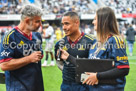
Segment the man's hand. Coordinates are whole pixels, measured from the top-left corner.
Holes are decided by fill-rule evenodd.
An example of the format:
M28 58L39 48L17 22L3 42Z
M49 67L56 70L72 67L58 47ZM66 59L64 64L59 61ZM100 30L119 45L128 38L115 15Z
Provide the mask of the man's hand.
M69 53L67 51L60 49L61 53L62 51L61 55L61 59L66 60L67 60L67 59L69 55ZM57 52L57 57L58 55L58 53L59 49Z
M87 75L91 75L83 82L83 84L87 83L85 84L90 85L98 84L98 80L96 76L97 74L98 73L94 73L86 72Z
M35 51L37 52L33 52L31 55L24 57L16 59L12 59L6 62L1 63L0 66L3 71L6 71L9 70L7 71L11 70L15 70L20 68L31 63L35 63L39 61L40 61L42 56L41 51Z
M29 61L33 63L36 62L40 61L42 56L41 51L37 51L33 52L30 56L29 54L28 59L31 60Z

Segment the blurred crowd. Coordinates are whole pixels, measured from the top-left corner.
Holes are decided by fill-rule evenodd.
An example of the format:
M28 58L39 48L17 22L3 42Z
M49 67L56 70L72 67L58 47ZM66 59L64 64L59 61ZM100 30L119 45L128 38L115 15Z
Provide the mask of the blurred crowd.
M0 0L0 14L19 14L21 12L21 8L23 4L24 3L20 2L24 0Z
M22 5L32 3L36 4L43 9L45 14L62 14L67 11L75 11L79 13L80 14L90 14L95 12L90 6L92 2L90 1L95 1L93 2L97 5L100 0L0 0L0 14L19 14L21 9ZM101 0L106 6L110 6L116 13L136 13L136 0Z
M118 25L119 31L121 35L121 37L125 40L126 38L127 42L127 43L129 47L129 55L132 56L133 54L133 45L135 41L136 29L136 24L133 20L131 24L125 22L121 23L123 22L118 22ZM59 40L65 36L65 34L61 26L57 26L53 23L53 24L49 26L52 27L53 31L53 33L51 35L53 38L54 43ZM86 34L90 34L95 37L96 35L96 31L94 30L94 26L91 24L87 24L82 22L80 26L80 28L81 32L85 32ZM5 34L11 30L15 25L13 27L13 25L11 26L7 26L6 28L6 26L2 28L1 26L0 28L0 43L1 41L1 40ZM47 32L45 28L44 30L44 27L40 27L38 31L39 32L40 32L43 38L43 41L47 40L44 38ZM130 33L128 32L132 32L132 34ZM134 31L131 31L132 30Z
M50 14L62 14L67 11L75 11L81 14L81 13L85 14L88 13L92 13L92 11L89 7L90 3L90 0L40 0L44 2L40 2L42 3L42 7L45 11L45 13Z
M0 14L19 14L21 13L21 9L23 5L32 3L37 5L38 6L43 8L44 14L62 14L67 11L73 11L78 12L79 16L81 14L94 14L96 9L95 10L90 7L91 4L92 6L92 1L93 1L94 4L99 5L99 0L0 0ZM101 0L106 6L108 6L112 8L117 14L122 13L136 13L136 0ZM124 22L122 23L118 23L119 27L119 29L120 33L125 40L126 36L126 32L129 28L130 24L132 26L135 31L136 31L136 23L132 22L132 24L131 24ZM91 34L95 36L96 36L96 32L94 30L93 25L84 23L81 23L80 28L81 31L86 33L87 34ZM52 26L54 30L54 34L52 34L56 37L54 37L56 40L57 41L60 39L65 36L65 34L61 27L62 26L50 25ZM7 32L11 30L15 25L14 25L9 28L9 26L5 27L4 28L0 27L0 42L1 40L1 39L6 33ZM43 32L44 34L42 27L41 27L39 31L40 31L43 36Z
M112 8L116 13L136 13L136 0L102 0L105 2L106 6L108 6Z
M91 24L87 24L82 22L80 26L80 28L81 32L85 32L87 34L91 34L95 36L96 36L96 31L94 30L94 26ZM130 24L125 22L121 23L121 22L118 23L119 27L118 26L120 33L121 34L124 36L126 34L126 30L128 29L130 25L132 25L133 28L136 32L136 22L135 24L133 20L131 24ZM61 26L58 26L53 23L51 26L52 26L54 30L54 35L57 37L55 38L57 41L63 37L64 37L65 34ZM9 31L14 27L16 26L14 25L10 26L9 28L9 26L5 27L1 28L3 27L0 27L0 37L1 39L3 35L4 37L4 33L5 34ZM43 27L39 28L39 32L42 34L44 34L43 28L41 28Z

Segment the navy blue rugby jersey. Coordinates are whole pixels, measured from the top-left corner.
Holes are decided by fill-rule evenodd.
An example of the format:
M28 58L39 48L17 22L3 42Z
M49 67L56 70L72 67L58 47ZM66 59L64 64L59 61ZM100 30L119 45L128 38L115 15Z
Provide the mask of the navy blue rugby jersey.
M115 61L115 65L118 69L129 68L128 58L126 52L126 46L123 40L118 36L113 36L109 37L108 41L103 45L104 46L100 48L100 50L96 47L98 47L97 45L98 43L96 42L93 47L92 46L89 52L89 58L92 59L114 59ZM118 78L116 79L118 83L118 85L115 85L120 88L120 87L124 87L125 85L126 80L125 77L120 77L122 78Z
M36 32L32 32L30 36L28 36L19 30L18 27L15 27L15 28L5 35L1 43L0 50L0 63L4 62L9 61L12 59L15 59L24 57L30 55L32 52L37 51L42 51L42 46L41 48L42 40L40 33ZM37 62L39 63L31 63L21 68L11 71L5 71L6 81L6 90L9 91L44 91L43 84L42 74L41 69L41 62Z
M77 57L80 58L88 58L90 48L96 41L97 40L93 37L89 35L87 35L83 33L82 33L80 37L74 42L71 41L67 36L63 38L65 40L64 45L61 46L63 46L63 50L65 50L71 55L77 58ZM76 76L75 72L75 68L74 64L73 64L69 62L68 64L64 62L63 75L63 81L68 82L75 82L75 74ZM57 51L59 47L60 45L61 47L60 41L58 41L55 46L55 57L57 52Z

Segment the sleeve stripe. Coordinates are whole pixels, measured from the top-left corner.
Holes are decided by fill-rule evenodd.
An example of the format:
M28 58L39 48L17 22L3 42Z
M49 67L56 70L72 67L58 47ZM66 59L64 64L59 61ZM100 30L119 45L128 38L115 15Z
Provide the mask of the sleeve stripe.
M124 44L123 39L118 36L117 37L117 38L119 42L119 47L121 48L125 48Z
M13 31L8 35L7 40L7 44L9 44L9 36L14 32L16 31Z
M120 39L117 35L118 42L119 40L119 44L120 46L118 47L122 48Z
M5 35L3 40L3 44L6 44L6 38L9 33Z
M118 48L119 48L119 44L117 39L114 35L113 37L115 38Z
M125 48L124 40L121 38L123 48Z
M88 39L95 40L89 36L85 35L85 37L90 38Z
M15 31L10 31L12 32L7 33L4 38L3 40L3 44L8 44L9 39L9 36ZM6 41L7 39L8 41Z
M6 44L6 40L7 36L11 33L11 31L9 32L5 35L3 40L3 44Z
M120 41L120 46L121 48L125 48L123 39L119 37L118 36L119 43Z
M119 69L126 68L130 68L129 65L120 65L116 67Z
M0 63L8 61L12 59L13 58L8 58L0 60Z

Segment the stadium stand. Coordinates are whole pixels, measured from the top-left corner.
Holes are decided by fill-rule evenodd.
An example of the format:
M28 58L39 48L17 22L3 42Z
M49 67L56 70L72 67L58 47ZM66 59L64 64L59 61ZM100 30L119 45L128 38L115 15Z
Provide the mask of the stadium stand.
M27 4L28 4L32 3L37 5L38 6L43 8L45 14L61 14L65 12L66 11L76 11L80 13L78 14L87 14L94 13L94 11L97 11L95 10L101 7L106 6L112 7L116 13L136 13L135 8L136 10L136 0L1 0L0 3L0 14L19 14L20 12L20 8L21 10L22 5Z
M118 21L123 21L124 24L132 23L131 22L133 19L135 25L136 23L136 0L0 0L0 29L1 30L2 30L2 28L1 26L9 26L13 27L18 24L18 22L20 19L20 11L23 5L28 4L35 4L39 7L42 7L43 10L43 12L44 10L42 19L44 20L48 20L52 26L52 24L53 24L60 27L59 23L61 18L62 14L67 11L73 11L78 12L79 16L80 14L81 23L81 27L82 25L84 26L80 29L84 31L84 28L86 24L93 30L93 26L91 24L95 14L95 11L99 8L104 6L108 6L112 8L115 11ZM8 30L8 28L4 28L4 31ZM125 19L129 18L129 22ZM1 31L0 31L0 35L1 33L2 35Z

